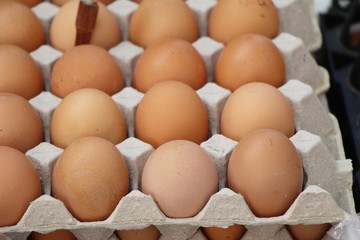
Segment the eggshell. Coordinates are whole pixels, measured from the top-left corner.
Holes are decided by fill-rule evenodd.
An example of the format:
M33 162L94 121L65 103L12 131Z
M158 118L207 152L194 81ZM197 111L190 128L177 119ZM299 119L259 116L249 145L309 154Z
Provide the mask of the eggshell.
M46 233L32 232L29 237L29 240L76 240L76 238L72 232L68 230L64 229L60 229L49 233Z
M129 37L131 42L142 47L146 48L152 43L163 38L173 37L183 39L190 42L193 42L199 38L199 29L195 15L187 4L182 0L147 0L141 2L131 17L129 28Z
M208 133L208 115L204 104L201 99L197 94L194 89L184 83L177 81L163 81L156 84L147 91L137 107L135 119L135 133L136 137L150 144L155 148L168 141L179 139L189 140L199 144L207 139Z
M174 80L184 82L196 90L203 86L207 81L207 76L205 62L197 50L188 42L184 40L175 38L171 38L167 39L164 39L157 41L149 46L143 53L138 60L134 72L133 85L138 91L145 92L156 83L167 80Z
M79 0L71 0L63 5L53 19L50 28L50 42L53 47L61 51L64 51L71 48L75 46L76 36L76 19L79 6ZM121 40L121 35L120 26L117 21L113 13L102 3L98 2L99 7L96 24L91 36L90 43L104 48L109 49L114 46L118 44Z
M0 23L1 21L0 30L0 44L9 44L16 45L24 49L29 52L33 51L42 45L45 41L45 33L39 19L37 17L31 10L29 7L23 4L16 1L6 1L0 1Z
M51 92L55 95L62 98L75 90L83 88L95 88L103 91L110 95L112 95L120 91L124 86L124 80L122 71L110 53L106 50L98 46L88 44L90 45L80 45L67 50L56 62L52 71L50 86Z
M72 0L51 0L52 3L56 5L61 7L62 6L66 3ZM95 2L101 2L106 5L109 4L115 0L92 0Z
M264 82L272 85L276 87L280 87L285 83L286 73L286 68L284 59L281 53L275 44L268 38L258 34L246 34L235 38L225 46L218 59L215 66L215 82L221 86L230 90L234 91L239 87L247 83L254 82Z
M243 196L253 214L258 217L273 217L283 215L302 191L303 181L303 170L301 158L295 147L288 137L278 131L270 129L260 129L247 134L237 145L234 149L229 159L227 175L228 183L229 188Z
M277 9L272 0L262 0L258 1L252 0L225 0L223 1L219 0L211 11L208 23L208 33L210 37L225 44L229 43L233 38L246 33L257 33L272 38L276 37L279 33L280 24L279 21L279 15Z
M96 136L105 138L115 144L119 143L125 139L127 135L126 123L121 109L110 96L100 90L89 88L83 88L75 91L66 96L56 108L52 117L50 129L50 137L53 144L61 148L67 147L70 143L79 138L87 136Z
M16 1L21 3L29 7L33 7L42 2L44 1L42 0L13 0L11 1Z
M73 216L80 221L98 221L105 220L113 211L123 196L127 195L129 188L129 175L126 163L122 155L113 143L101 137L84 137L75 141L65 149L55 164L52 176L52 195L56 198L62 201Z
M8 146L19 150L24 153L30 149L33 148L42 142L43 138L43 129L41 119L36 111L28 101L24 98L18 95L10 93L0 93L0 145Z
M151 225L143 229L123 230L117 230L116 232L116 236L121 240L158 240L160 237L160 232L155 226Z
M1 74L0 83L0 92L10 92L21 96L29 100L34 97L41 93L44 89L42 77L41 72L37 64L27 51L17 46L5 44L1 45L0 43L0 70Z
M0 146L0 192L1 196L0 203L0 227L17 224L29 206L29 204L41 195L41 185L39 175L29 159L21 152L13 148L5 146Z
M222 134L236 141L241 140L243 136L252 131L263 128L270 128L280 131L289 137L293 135L295 131L295 122L294 113L291 105L287 98L276 88L266 83L255 82L246 84L239 88L231 94L225 103L221 116L221 121L220 126Z
M206 204L212 195L216 193L218 189L218 180L216 168L214 162L206 152L199 145L187 140L175 140L166 143L157 148L149 157L144 166L141 183L141 191L146 194L150 195L158 205L161 210L167 217L174 218L181 218L192 217L199 213Z
M204 227L203 226L202 231L208 240L239 240L243 237L247 230L243 225L240 225L236 224L225 228L217 227Z
M295 240L322 240L325 235L327 231L331 228L331 224L327 223L322 224L306 225L301 224L297 225L286 225L287 229L293 238Z

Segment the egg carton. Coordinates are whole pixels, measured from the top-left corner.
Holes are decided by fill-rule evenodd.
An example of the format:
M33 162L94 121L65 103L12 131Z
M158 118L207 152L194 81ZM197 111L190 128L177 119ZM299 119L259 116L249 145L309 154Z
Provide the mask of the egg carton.
M322 40L312 0L274 0L274 3L278 9L280 18L280 34L273 41L277 46L285 58L286 66L286 79L300 79L314 88L318 95L323 95L329 88L329 78L327 70L317 64L312 56L311 50L318 50L321 46ZM116 0L107 6L115 16L121 28L123 41L108 51L116 58L124 73L127 87L131 85L132 72L137 59L143 51L142 48L131 43L128 39L128 32L130 20L133 13L138 7L138 4L129 0ZM223 44L212 39L207 36L207 22L212 7L216 4L217 0L187 0L186 2L195 14L199 25L201 36L193 45L200 53L204 59L206 64L209 82L213 82L213 72L214 66L219 55L224 46ZM49 2L45 1L32 8L33 12L38 16L45 30L47 42L49 44L49 29L53 18L59 10L59 7ZM34 57L42 59L46 67L42 69L44 79L46 84L48 84L50 76L52 65L62 53L54 49L49 50L49 45L46 44L32 53ZM48 90L48 85L46 85L46 89Z
M117 240L114 233L115 229L140 229L153 224L162 232L161 240L206 239L200 230L201 226L216 226L225 227L235 223L245 225L248 230L243 239L275 239L286 240L291 238L284 225L295 224L337 223L355 213L351 187L352 183L352 161L345 158L340 132L336 118L327 111L325 94L329 87L329 77L327 70L317 65L311 54L321 46L321 38L311 0L273 0L279 10L281 23L281 34L273 40L285 58L287 72L285 85L278 89L291 101L295 116L297 133L291 139L302 156L306 177L306 188L283 216L268 218L258 218L253 215L241 195L233 192L226 187L226 168L229 157L236 143L220 134L219 125L220 115L225 102L231 92L213 83L212 74L215 63L224 45L206 36L206 23L210 12L216 0L190 0L186 1L196 14L201 30L201 37L192 45L200 52L206 63L209 78L207 84L197 91L206 106L210 121L209 132L210 138L200 145L213 157L217 167L219 178L219 191L209 201L202 211L196 217L183 219L169 219L160 210L150 196L145 195L139 191L139 186L142 170L147 158L154 150L150 145L137 139L134 133L135 109L144 95L131 87L132 72L138 58L144 50L128 41L127 30L130 17L139 5L129 0L117 0L107 6L115 15L121 26L124 41L108 51L114 56L124 73L126 87L112 97L122 109L128 126L128 138L117 146L126 159L130 175L130 192L120 202L110 217L104 221L92 222L79 222L68 212L63 203L51 196L51 177L53 166L63 150L50 143L49 130L52 114L61 100L50 93L49 85L52 67L62 53L46 44L31 53L41 68L45 85L45 91L29 101L39 113L44 127L45 141L26 153L40 174L44 194L32 203L18 224L0 228L0 232L16 240L25 240L31 231L48 232L59 229L70 229L79 240L90 239L94 240L101 239ZM32 9L42 22L48 39L48 30L52 19L58 11L58 7L48 2L43 2Z
M153 224L162 232L161 240L205 239L200 230L202 226L215 226L224 227L235 224L241 224L246 226L247 232L243 239L277 239L286 240L291 238L284 225L293 224L337 223L355 213L352 191L352 167L351 160L345 159L342 150L341 136L336 120L322 105L319 99L310 86L297 80L290 80L279 89L290 101L295 113L297 133L291 139L301 156L306 175L305 188L284 215L270 218L259 218L253 215L243 197L226 187L226 168L231 152L238 143L218 133L219 125L218 121L210 126L211 137L200 146L211 156L215 163L219 178L219 191L211 197L207 204L195 217L176 219L168 218L164 215L150 196L142 193L139 189L142 170L147 159L154 150L152 146L132 136L120 143L117 147L126 160L130 175L130 191L119 203L109 218L103 221L91 222L80 222L72 216L61 201L51 197L51 176L54 165L63 150L46 141L26 153L27 157L31 160L38 171L42 182L43 195L31 203L29 207L17 225L0 228L0 233L4 233L11 238L21 240L27 238L31 231L50 232L59 229L70 229L79 240L92 239L117 239L113 232L118 229L140 229ZM208 83L197 92L206 105L209 115L218 120L224 103L231 92L213 83ZM113 98L122 108L126 105L129 110L125 115L129 120L134 113L135 109L143 94L128 86ZM30 101L43 117L44 112L51 116L51 107L45 106L48 104L54 107L61 101L49 92L45 92ZM323 139L337 139L332 147L338 149L337 155L341 158L335 158ZM320 123L323 129L328 129L326 138L310 132L313 127L316 132ZM129 133L132 125L127 121Z

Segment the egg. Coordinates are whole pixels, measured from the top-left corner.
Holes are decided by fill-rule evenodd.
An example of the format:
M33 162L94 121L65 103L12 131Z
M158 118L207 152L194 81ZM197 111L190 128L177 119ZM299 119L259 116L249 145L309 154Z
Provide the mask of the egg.
M302 224L296 225L287 225L286 227L289 232L293 238L295 240L321 240L325 236L327 231L333 226L329 223L325 223L323 224L314 224L306 225Z
M288 137L281 132L271 129L261 129L249 133L240 140L234 149L230 157L227 170L227 178L229 188L236 192L241 194L255 216L260 217L273 217L283 215L295 200L302 190L303 184L303 170L301 158L295 147Z
M113 143L101 137L83 137L70 144L59 157L55 164L52 175L52 195L63 202L65 206L73 216L80 221L86 222L93 221L102 221L109 217L121 199L128 193L129 187L129 175L126 163L122 155Z
M42 2L44 1L42 0L12 0L15 1L19 2L29 7L33 7Z
M35 147L42 142L43 138L43 129L41 120L38 113L26 99L18 95L10 93L0 93L0 145L8 146L16 149L24 153L31 149Z
M122 230L118 230L116 231L116 235L119 239L120 240L157 240L159 239L161 235L159 230L153 225L151 225L147 227L142 229Z
M0 226L3 227L17 224L29 206L31 202L41 196L41 185L39 175L29 159L25 155L25 154L13 148L5 146L0 146L0 192L1 196L0 203Z
M83 88L95 88L101 90L110 95L112 95L120 91L124 86L124 80L122 71L116 61L108 51L95 45L85 44L87 45L80 45L67 50L55 63L51 74L50 89L53 94L61 98L62 98L75 90Z
M279 33L280 24L278 11L272 0L241 0L243 1L235 0L227 0L225 1L217 1L210 14L208 22L208 35L215 40L216 40L225 44L229 43L233 38L246 33L257 33L265 36L269 38L275 38Z
M135 134L137 138L152 145L155 148L168 141L180 139L192 141L199 144L207 139L208 135L208 117L205 105L194 89L184 83L177 81L163 81L156 84L145 93L136 110L135 117Z
M240 240L245 234L247 230L243 225L234 224L236 225L229 226L225 228L219 227L202 227L201 229L204 234L208 240Z
M0 1L0 23L1 21L0 30L0 44L10 44L18 46L24 49L29 52L36 50L39 47L45 42L45 33L40 21L35 14L31 10L29 7L23 4L16 1L6 1Z
M183 218L192 217L199 213L209 200L211 196L217 192L218 188L218 178L215 164L208 154L198 144L185 140L173 140L162 145L158 148L150 155L145 164L142 175L141 184L141 191L146 194L151 196L165 215L170 218Z
M60 229L58 230L57 230L47 233L32 232L29 237L29 240L76 240L76 238L72 232L68 230L64 229Z
M252 131L263 128L269 128L277 130L285 134L286 136L291 137L295 131L295 119L292 107L288 99L276 88L266 83L255 82L246 84L234 91L226 101L221 114L220 125L220 130L223 135L236 141L241 140L243 136Z
M105 138L115 144L122 142L127 136L126 123L121 109L109 95L97 89L89 88L85 88L74 91L65 97L56 108L53 114L50 126L50 139L53 144L61 148L65 148L72 142L79 138L87 136L96 136Z
M61 7L62 6L66 3L72 0L51 0L52 3L56 5ZM100 2L106 5L111 3L115 0L91 0L95 2Z
M145 0L140 3L138 8L136 9L131 18L129 28L129 38L131 42L144 48L148 47L152 43L163 38L167 38L171 37L183 39L189 42L193 42L198 39L200 34L198 24L195 15L187 4L182 0Z
M80 1L78 0L71 0L63 5L53 19L50 28L50 42L53 47L61 51L67 50L75 46L76 40L76 19ZM90 43L104 48L109 49L120 43L122 37L121 36L120 26L117 21L113 13L102 3L98 2L99 11L98 11L96 23L90 39Z
M18 46L5 44L0 44L0 70L1 74L0 85L0 92L10 92L22 96L28 100L38 95L44 90L43 81L40 69L35 61L28 52Z
M203 86L207 81L207 76L205 62L197 50L188 42L184 40L175 38L171 38L167 39L163 39L155 42L148 47L139 58L135 66L133 81L133 85L138 91L145 92L155 84L161 81L174 80L184 82L196 90Z
M227 44L219 56L219 57L215 65L214 76L216 83L225 88L234 91L241 86L247 83L254 82L264 82L272 85L276 87L280 87L285 83L286 75L286 70L285 61L281 53L275 44L268 38L258 34L246 34L235 38Z

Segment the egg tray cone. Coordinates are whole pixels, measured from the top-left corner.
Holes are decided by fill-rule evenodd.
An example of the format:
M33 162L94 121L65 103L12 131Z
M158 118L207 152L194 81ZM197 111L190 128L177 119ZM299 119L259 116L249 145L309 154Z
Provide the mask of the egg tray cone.
M206 239L199 229L203 226L228 226L236 223L245 225L248 230L243 239L292 239L284 226L288 224L300 224L337 223L355 213L352 191L352 161L346 159L337 119L328 112L325 94L329 88L329 76L327 70L318 65L312 56L312 52L317 50L321 45L321 35L311 0L274 0L279 10L281 22L281 34L273 40L285 58L287 74L287 83L279 89L290 101L295 113L297 133L291 139L300 153L304 163L304 167L307 177L304 190L283 216L268 218L257 218L251 212L243 197L226 187L226 168L228 160L236 142L219 134L219 124L221 111L231 92L214 83L209 73L209 82L197 92L205 104L208 112L210 121L209 132L210 138L200 145L213 157L218 170L220 190L210 199L202 211L193 218L179 219L170 219L163 214L150 196L145 195L139 191L139 184L143 167L147 158L154 150L150 145L135 138L134 131L135 109L144 95L131 87L132 70L143 49L127 41L127 28L131 15L138 5L128 0L117 0L107 6L116 16L122 28L124 40L109 51L115 58L125 74L126 87L112 97L123 110L128 128L128 138L117 146L126 159L130 175L130 192L121 201L108 219L96 222L80 222L72 217L62 202L50 196L51 188L51 175L54 164L63 150L50 143L49 130L52 114L61 100L49 92L51 70L55 62L63 54L47 44L30 53L40 66L45 82L45 91L29 101L39 113L43 123L45 135L45 141L26 153L40 174L44 194L32 203L18 224L0 228L0 233L4 233L12 239L25 240L31 231L50 232L59 229L70 229L79 240L89 239L96 240L116 240L115 229L140 229L153 224L162 232L161 240L172 239ZM209 12L216 2L208 0L188 0L187 2L194 11L201 26L202 37L192 44L206 61L208 73L212 72L216 61L224 45L206 36L206 24ZM48 2L43 2L32 9L40 19L47 33L52 19L59 8ZM299 28L299 21L304 30Z

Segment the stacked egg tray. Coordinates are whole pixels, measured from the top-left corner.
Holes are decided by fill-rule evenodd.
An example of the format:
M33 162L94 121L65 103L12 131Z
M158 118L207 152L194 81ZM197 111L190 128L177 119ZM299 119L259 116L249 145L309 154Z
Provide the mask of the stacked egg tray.
M317 57L318 61L328 68L331 76L330 82L333 87L328 91L328 103L331 110L338 118L344 141L344 148L346 153L353 161L353 170L354 179L353 192L355 201L356 211L360 212L360 116L360 90L359 86L360 82L360 61L359 42L357 47L351 45L351 26L355 26L359 22L360 6L359 1L354 1L349 6L342 6L334 3L327 13L320 16L320 24L323 34L324 43L322 48Z
M232 92L213 83L212 74L216 60L224 47L224 45L206 36L206 24L209 13L217 1L209 0L190 0L186 1L196 15L201 31L201 37L192 44L200 52L206 63L209 76L208 83L197 91L206 106L209 116L209 139L200 145L215 161L219 178L219 191L211 197L204 208L195 217L173 219L165 216L150 196L143 194L139 189L142 170L147 159L154 150L152 146L136 138L134 131L135 111L144 94L131 87L132 70L143 49L127 40L127 30L131 16L138 6L135 2L124 0L117 0L107 6L115 15L123 31L123 41L109 50L120 66L126 79L126 87L111 97L122 108L128 128L128 138L117 145L128 165L130 176L130 191L119 203L111 215L105 221L89 222L80 222L71 215L62 202L51 196L51 177L53 166L63 150L50 143L49 130L52 114L61 100L50 92L49 85L52 67L62 53L50 46L49 42L31 53L41 69L46 90L29 101L39 113L42 119L46 140L25 154L31 159L41 178L43 195L31 203L24 215L16 225L0 228L0 232L12 239L25 240L32 231L45 233L60 229L69 229L80 240L116 240L115 230L128 229L141 229L150 225L156 226L161 232L161 240L198 240L207 240L201 231L201 227L212 226L225 227L235 224L246 225L247 231L243 240L260 239L271 239L288 240L292 239L285 226L291 224L316 224L327 223L336 224L356 213L352 190L352 161L345 157L343 142L337 118L329 112L326 94L330 87L329 75L326 69L318 65L312 54L321 47L322 39L316 14L311 0L273 0L280 14L281 32L273 41L284 56L286 65L286 83L278 89L289 99L295 114L296 133L291 139L301 156L305 172L304 189L284 215L270 218L258 218L253 214L242 196L226 187L226 168L231 152L238 143L220 134L219 129L220 116L225 102ZM52 20L59 8L49 2L43 2L32 9L40 19L47 33ZM332 239L326 235L323 239Z

